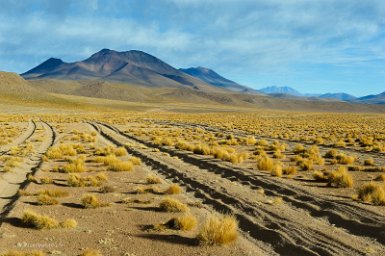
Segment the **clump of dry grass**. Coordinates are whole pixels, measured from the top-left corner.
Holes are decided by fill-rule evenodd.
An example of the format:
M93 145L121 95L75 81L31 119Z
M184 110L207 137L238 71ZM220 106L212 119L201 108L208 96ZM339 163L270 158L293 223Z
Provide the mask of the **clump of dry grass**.
M62 156L75 156L77 153L73 145L71 144L62 144L56 147L52 147L47 151L46 155L48 159L60 159L64 157Z
M196 144L193 150L194 155L195 154L206 155L210 155L211 153L211 149L208 145L202 144Z
M176 199L166 197L161 201L159 205L160 209L161 209L168 212L185 212L189 211L189 209L187 205L183 203Z
M301 144L296 144L293 149L293 153L298 154L304 153L306 151L305 147Z
M335 159L339 153L337 150L333 149L332 149L327 152L326 153L324 157L327 158L331 159Z
M279 164L276 164L271 171L271 174L272 176L281 177L283 173L282 168L283 167Z
M167 194L180 194L182 192L182 188L177 184L171 184L168 188L164 193Z
M38 183L37 179L36 178L33 174L29 173L27 175L27 180L34 183Z
M144 194L149 193L158 194L162 194L162 192L160 191L158 187L146 186L140 185L135 187L133 192L136 194Z
M68 185L72 187L88 187L92 186L96 187L100 186L106 181L106 177L105 174L101 173L98 174L94 176L89 176L83 177L78 174L69 174L69 176L67 180Z
M114 154L119 157L119 156L123 156L127 155L127 152L125 148L123 147L119 147L114 150Z
M150 175L146 177L146 179L147 183L152 184L160 184L162 183L162 179L157 176L154 175Z
M24 189L19 189L18 191L18 195L21 196L31 196L35 194L29 192Z
M201 228L197 236L198 240L203 244L208 245L223 245L228 244L233 242L237 239L238 235L238 223L235 217L231 215L210 215Z
M132 157L129 159L130 163L131 161L133 165L140 165L141 163L141 159L137 157Z
M58 189L47 189L45 190L41 190L37 193L40 195L46 195L52 197L58 198L59 197L65 197L69 195L70 194L66 191Z
M295 166L287 166L287 167L283 169L283 174L287 175L292 176L297 174L297 167Z
M43 184L52 184L53 183L53 179L49 177L44 177L40 178L40 183Z
M262 170L266 170L269 171L273 170L274 166L274 161L270 158L267 156L263 156L259 158L258 157L257 165L258 169Z
M256 138L253 136L247 136L246 140L246 144L249 145L255 145L257 142Z
M37 229L53 229L61 227L68 228L72 228L74 227L73 223L76 222L76 221L72 219L68 219L60 223L57 220L46 215L41 215L33 211L29 210L25 210L21 219L24 224L31 226ZM72 225L69 225L69 223L72 223Z
M352 164L356 161L355 157L351 156L347 156L347 155L340 153L342 154L337 155L336 160L339 162L337 163L344 164Z
M317 170L313 172L313 178L318 181L326 181L324 182L328 181L328 179L330 175L330 173L325 170Z
M86 249L78 256L103 256L99 250L93 249Z
M76 220L74 219L66 219L66 220L60 223L60 227L70 229L76 228L78 224Z
M132 171L133 167L133 163L130 161L124 161L118 160L116 161L111 163L108 168L109 171L120 172L125 172Z
M340 166L336 171L331 172L328 178L328 185L334 187L352 187L354 182L352 177L345 167Z
M95 195L89 194L87 194L82 196L81 202L84 208L92 208L105 207L110 205L109 203L105 203L101 202L99 198Z
M309 159L302 159L298 161L297 160L297 164L301 169L301 170L305 171L312 170L313 168L313 160Z
M358 194L357 198L365 202L370 203L374 205L385 205L385 185L380 185L373 183L368 183L361 186L358 190Z
M22 222L26 224L34 227L38 229L51 229L59 227L59 222L56 220L48 216L38 214L30 210L25 210L22 217Z
M85 172L86 170L84 159L85 158L80 157L78 158L70 161L72 162L68 164L61 168L60 167L60 171L67 173L72 173Z
M55 205L59 204L59 201L55 198L48 195L47 195L42 194L37 197L38 204L39 203L41 205Z
M160 226L164 226L170 229L181 230L185 231L189 231L195 228L197 224L197 220L194 216L190 214L187 214L182 216L173 218L169 220L169 221L162 225Z

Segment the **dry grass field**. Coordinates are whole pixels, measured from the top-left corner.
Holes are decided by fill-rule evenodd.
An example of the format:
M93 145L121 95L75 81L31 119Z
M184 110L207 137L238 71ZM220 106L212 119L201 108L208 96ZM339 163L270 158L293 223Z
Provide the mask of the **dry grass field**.
M4 115L0 117L1 155L0 189L2 213L0 246L2 255L349 255L383 255L385 251L385 115L378 114L282 112L265 110L256 112L236 111L203 113L184 113L168 111L109 111L98 114L88 113L42 114Z

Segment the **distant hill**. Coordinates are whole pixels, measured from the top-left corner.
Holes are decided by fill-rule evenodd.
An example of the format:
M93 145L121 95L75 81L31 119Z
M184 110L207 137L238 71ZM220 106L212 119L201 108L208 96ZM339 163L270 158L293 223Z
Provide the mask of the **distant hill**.
M267 94L285 95L298 96L298 97L302 96L302 94L296 90L290 87L286 86L282 87L274 86L270 86L257 90L260 92Z
M385 92L382 92L382 93L375 95L370 95L358 98L357 101L358 102L362 103L375 104L385 104Z
M103 49L84 60L72 63L67 63L55 58L50 58L36 67L22 74L25 79L53 79L76 80L96 80L117 81L121 82L154 87L189 87L195 89L212 90L213 88L200 80L188 75L182 71L178 70L157 58L144 52L134 50L122 52L107 49Z
M17 104L31 104L29 103L38 104L59 104L68 103L42 90L33 87L29 83L16 73L6 72L0 72L0 103L8 102L9 103L11 102Z
M356 97L352 95L345 93L327 93L319 96L317 97L324 99L332 99L344 101L351 101L356 99Z
M178 69L181 71L189 75L197 78L209 84L226 89L237 92L255 92L256 94L256 90L247 87L225 78L220 75L214 71L210 69L202 67L195 67L197 68Z

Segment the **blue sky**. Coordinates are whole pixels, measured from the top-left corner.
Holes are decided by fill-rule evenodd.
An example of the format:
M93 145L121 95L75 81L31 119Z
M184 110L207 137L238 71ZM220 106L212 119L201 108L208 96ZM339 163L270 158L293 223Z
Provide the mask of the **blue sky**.
M309 93L336 92L344 91L357 96L379 93L385 91L385 1L380 0L199 0L63 0L0 0L0 70L18 72L24 72L51 57L57 57L69 62L83 59L103 48L108 48L123 51L133 49L142 50L154 55L176 67L206 66L213 69L223 76L254 88L260 88L273 85L290 86L302 92Z

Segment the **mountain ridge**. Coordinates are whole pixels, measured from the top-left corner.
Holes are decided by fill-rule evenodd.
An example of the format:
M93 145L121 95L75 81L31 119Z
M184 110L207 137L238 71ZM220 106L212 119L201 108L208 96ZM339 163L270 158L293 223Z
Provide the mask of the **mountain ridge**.
M199 66L198 67L182 68L178 69L181 71L189 75L197 78L209 84L237 92L252 92L256 93L257 91L251 88L239 84L220 75L213 70L205 67Z
M77 80L84 80L97 79L117 81L147 86L187 87L195 89L210 90L214 90L217 88L210 88L211 86L200 80L186 74L176 69L170 65L155 57L142 51L134 50L120 52L108 49L103 49L81 61L67 63L55 58L51 58L45 61L36 67L22 74L25 79L54 79Z

